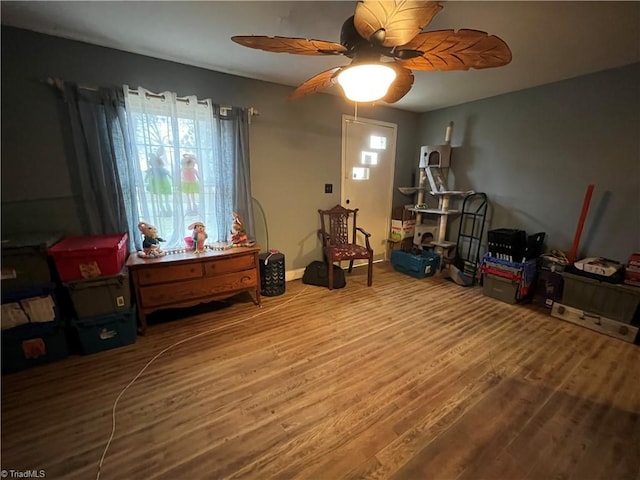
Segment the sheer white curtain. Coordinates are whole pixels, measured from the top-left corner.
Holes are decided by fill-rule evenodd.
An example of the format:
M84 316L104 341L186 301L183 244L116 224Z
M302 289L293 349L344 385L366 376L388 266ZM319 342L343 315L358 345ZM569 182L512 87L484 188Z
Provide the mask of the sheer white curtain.
M166 249L184 247L184 238L191 235L188 226L197 221L205 223L209 243L229 240L234 211L240 213L250 238L253 224L250 198L249 172L248 167L248 114L244 109L224 108L214 104L209 99L199 100L194 96L178 98L174 92L153 93L141 87L134 89L124 85L125 101L133 145L134 183L132 195L137 197L137 211L129 212L133 218L154 224L165 241L161 246Z

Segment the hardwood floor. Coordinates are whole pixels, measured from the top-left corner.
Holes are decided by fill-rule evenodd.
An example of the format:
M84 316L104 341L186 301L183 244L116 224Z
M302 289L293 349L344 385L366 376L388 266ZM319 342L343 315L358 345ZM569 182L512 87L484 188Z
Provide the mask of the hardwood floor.
M373 287L366 287L366 268L355 269L344 289L332 290L289 281L285 295L263 298L263 308L256 308L248 297L238 297L225 308L169 322L157 322L133 345L38 367L2 377L2 469L45 471L47 479L94 479L112 429L112 408L121 391L130 384L117 403L115 433L104 458L99 479L340 479L344 478L399 479L640 479L640 347L550 317L546 309L533 306L511 305L483 296L480 287L465 288L439 278L416 279L394 272L389 264L375 264Z

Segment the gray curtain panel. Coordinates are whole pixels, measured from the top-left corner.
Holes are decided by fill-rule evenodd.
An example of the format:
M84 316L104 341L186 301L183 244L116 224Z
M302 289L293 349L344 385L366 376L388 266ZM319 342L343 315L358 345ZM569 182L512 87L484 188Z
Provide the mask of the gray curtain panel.
M63 98L67 106L74 154L70 160L72 175L72 187L78 202L78 208L85 234L90 235L114 234L128 232L131 239L132 224L127 214L126 203L135 203L135 199L122 181L129 175L127 167L131 160L126 114L124 107L122 90L113 88L99 88L95 90L83 88L72 82L63 82Z

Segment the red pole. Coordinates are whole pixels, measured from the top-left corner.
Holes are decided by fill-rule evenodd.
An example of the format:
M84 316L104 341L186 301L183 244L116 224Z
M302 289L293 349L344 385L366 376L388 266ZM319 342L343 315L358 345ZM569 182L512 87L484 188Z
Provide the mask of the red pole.
M572 247L570 253L569 251L568 260L570 263L574 263L576 259L579 244L584 224L588 210L594 187L594 184L589 184L587 188L580 217L576 231Z

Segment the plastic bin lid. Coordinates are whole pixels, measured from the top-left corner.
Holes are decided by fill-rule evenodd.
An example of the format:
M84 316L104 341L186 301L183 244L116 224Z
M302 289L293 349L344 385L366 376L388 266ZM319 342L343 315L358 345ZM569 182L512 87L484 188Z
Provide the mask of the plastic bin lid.
M127 233L122 234L89 236L70 236L66 237L49 249L49 253L54 254L86 251L91 250L97 250L119 248L122 243L126 241L127 237Z
M129 276L128 267L124 266L119 273L112 275L101 276L64 282L63 285L72 289L78 289L100 287L108 285L122 284L127 278Z
M6 249L17 249L29 247L37 247L45 250L58 242L63 236L61 233L42 232L36 233L25 233L10 235L2 239L1 244L3 251Z

